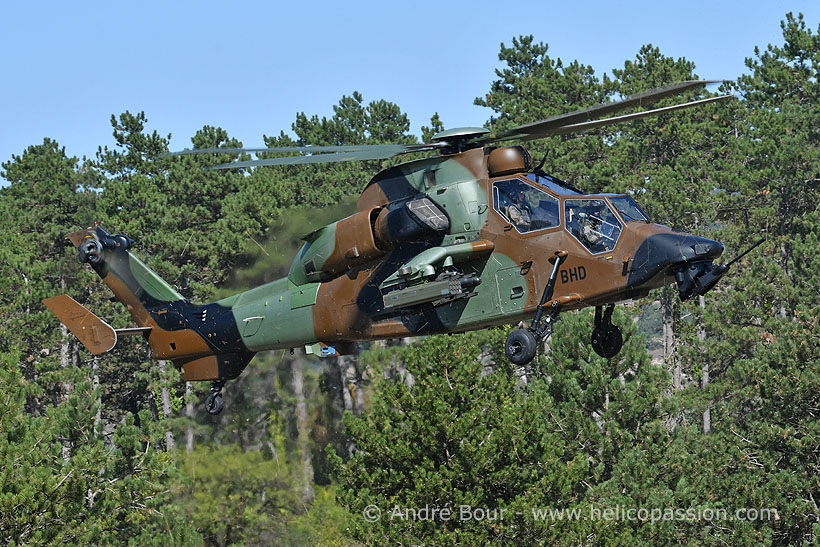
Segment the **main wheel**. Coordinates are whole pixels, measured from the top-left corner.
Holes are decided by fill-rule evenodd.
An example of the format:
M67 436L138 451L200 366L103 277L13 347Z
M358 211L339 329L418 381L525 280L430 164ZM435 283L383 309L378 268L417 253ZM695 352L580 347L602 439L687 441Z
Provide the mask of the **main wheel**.
M606 358L611 358L618 354L623 345L623 341L621 331L617 326L610 324L604 324L594 329L592 335L591 344L595 352L600 356Z
M215 392L210 394L207 398L205 403L206 409L208 413L214 415L218 414L222 411L223 407L223 403L222 394L218 392Z
M514 365L525 365L532 361L535 356L537 349L537 343L535 337L529 330L523 329L517 329L510 332L507 337L505 347L505 355Z

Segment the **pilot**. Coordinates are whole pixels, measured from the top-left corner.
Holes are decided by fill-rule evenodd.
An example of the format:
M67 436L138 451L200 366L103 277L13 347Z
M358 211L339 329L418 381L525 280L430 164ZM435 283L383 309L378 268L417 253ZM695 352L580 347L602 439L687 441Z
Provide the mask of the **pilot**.
M532 212L523 190L520 189L512 195L512 202L507 208L506 215L515 226L521 230L527 231L530 227L532 216Z
M592 201L588 207L585 207L583 212L579 214L582 240L584 240L592 247L604 244L604 237L600 230L604 213L604 207L603 203L596 201Z
M581 221L579 213L580 207L573 203L567 202L566 219L567 229L576 237L580 239L581 237Z

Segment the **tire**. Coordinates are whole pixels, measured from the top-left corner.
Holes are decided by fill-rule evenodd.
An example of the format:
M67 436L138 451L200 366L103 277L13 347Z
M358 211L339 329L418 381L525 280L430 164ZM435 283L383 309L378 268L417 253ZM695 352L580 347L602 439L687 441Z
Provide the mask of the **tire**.
M212 415L218 415L222 410L224 405L221 393L211 393L207 398L205 404L207 412Z
M517 329L510 332L507 337L505 345L505 356L515 365L525 365L531 362L536 355L537 347L537 343L535 337L529 330L523 329Z
M622 335L620 330L616 325L609 324L603 325L594 329L592 335L591 344L595 353L604 358L611 358L618 354L623 345Z

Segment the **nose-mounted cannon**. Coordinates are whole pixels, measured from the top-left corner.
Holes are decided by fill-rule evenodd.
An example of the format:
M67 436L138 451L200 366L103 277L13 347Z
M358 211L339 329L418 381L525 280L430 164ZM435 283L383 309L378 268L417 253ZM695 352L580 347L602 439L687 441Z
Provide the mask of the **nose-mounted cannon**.
M633 287L649 283L659 276L671 276L675 279L681 300L684 301L696 296L700 296L711 290L728 271L730 266L766 240L760 240L728 263L718 265L714 261L723 254L724 247L720 242L684 233L662 233L647 237L641 244L636 252L632 267L629 273L628 286Z
M710 290L728 270L729 266L725 264L715 264L711 261L703 261L684 265L675 270L674 274L681 300L684 301L694 296L699 296L704 294Z
M684 265L674 270L675 277L681 300L686 300L694 296L701 296L713 288L717 283L729 270L730 266L764 242L766 238L762 238L755 243L745 251L726 264L715 264L711 261L696 262Z

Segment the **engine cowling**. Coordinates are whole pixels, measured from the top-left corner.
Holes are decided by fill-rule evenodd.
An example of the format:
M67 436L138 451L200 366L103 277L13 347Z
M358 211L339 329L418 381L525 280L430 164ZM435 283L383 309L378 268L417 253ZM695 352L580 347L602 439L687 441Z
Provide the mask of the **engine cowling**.
M295 283L327 281L355 268L377 260L402 243L423 241L447 232L450 226L448 218L434 202L425 196L393 203L383 207L376 207L360 212L314 232L305 238L307 242L292 266L289 277Z

